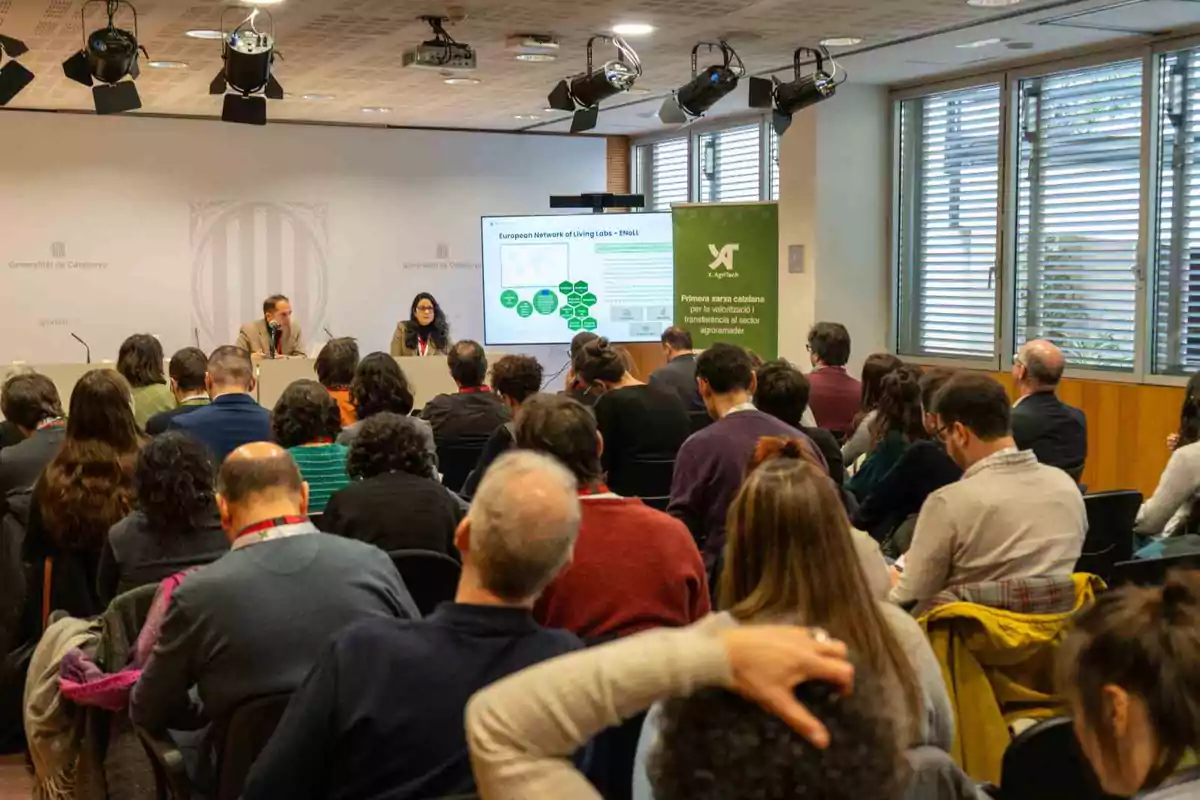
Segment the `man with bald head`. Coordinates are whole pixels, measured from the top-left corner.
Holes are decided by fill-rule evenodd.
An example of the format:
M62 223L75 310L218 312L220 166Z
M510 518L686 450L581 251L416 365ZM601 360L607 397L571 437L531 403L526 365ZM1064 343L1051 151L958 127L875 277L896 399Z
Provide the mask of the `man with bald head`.
M583 647L579 639L568 632L540 627L530 611L538 595L570 560L580 526L581 511L574 477L551 457L520 450L500 456L490 467L454 537L464 565L454 603L443 604L423 622L374 619L351 627L331 644L294 698L271 741L256 762L242 795L243 800L260 800L342 797L405 799L468 795L475 791L463 725L463 710L472 693L507 675L544 660Z
M227 457L218 474L217 499L222 525L231 543L230 552L212 564L189 574L173 593L157 645L133 693L129 712L134 722L152 731L195 730L212 722L218 738L234 710L250 699L297 689L331 638L353 623L367 619L419 618L419 614L391 560L379 549L347 538L320 534L307 517L308 489L289 453L275 444L259 442L240 446ZM189 698L192 686L197 689L200 706Z
M1012 414L1012 430L1018 449L1032 450L1040 463L1062 469L1078 481L1082 475L1087 455L1086 417L1081 410L1065 404L1057 397L1056 392L1066 365L1065 357L1059 348L1049 341L1035 340L1026 343L1014 359L1013 373L1018 395Z

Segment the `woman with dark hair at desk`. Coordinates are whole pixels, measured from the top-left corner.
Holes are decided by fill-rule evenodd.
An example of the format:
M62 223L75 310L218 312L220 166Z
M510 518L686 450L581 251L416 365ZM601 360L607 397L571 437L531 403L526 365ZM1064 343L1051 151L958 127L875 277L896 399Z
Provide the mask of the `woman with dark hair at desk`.
M447 355L451 344L448 320L440 306L431 294L423 292L415 296L411 305L409 320L400 322L397 326L391 345L390 352L392 356L401 357L440 355Z

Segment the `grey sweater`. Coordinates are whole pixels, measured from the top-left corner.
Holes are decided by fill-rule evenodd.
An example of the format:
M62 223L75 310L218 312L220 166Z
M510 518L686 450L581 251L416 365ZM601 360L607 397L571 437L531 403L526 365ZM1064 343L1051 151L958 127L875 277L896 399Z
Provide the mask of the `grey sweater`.
M197 729L209 721L222 722L243 702L264 695L296 690L333 636L351 623L373 617L418 619L420 615L389 557L374 546L320 532L266 541L232 551L214 563L188 576L174 593L156 647L131 697L131 720L152 731ZM195 685L204 709L195 707L188 695Z

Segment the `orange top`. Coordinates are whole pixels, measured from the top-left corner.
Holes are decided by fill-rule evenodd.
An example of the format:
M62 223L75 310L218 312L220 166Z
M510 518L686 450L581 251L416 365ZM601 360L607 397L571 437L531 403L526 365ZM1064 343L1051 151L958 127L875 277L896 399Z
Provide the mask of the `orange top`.
M350 391L347 387L337 389L328 389L329 394L337 401L339 407L341 422L343 428L347 427L357 422L357 411L350 398Z

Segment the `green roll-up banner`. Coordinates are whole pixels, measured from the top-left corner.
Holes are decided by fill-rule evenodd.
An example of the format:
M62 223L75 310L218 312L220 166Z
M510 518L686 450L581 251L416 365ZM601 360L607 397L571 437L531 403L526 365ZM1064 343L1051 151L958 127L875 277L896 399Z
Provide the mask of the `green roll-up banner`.
M674 323L692 333L694 346L703 349L717 342L733 343L752 350L767 361L777 356L778 334L778 263L779 257L778 208L776 203L677 205L673 210L675 300Z

